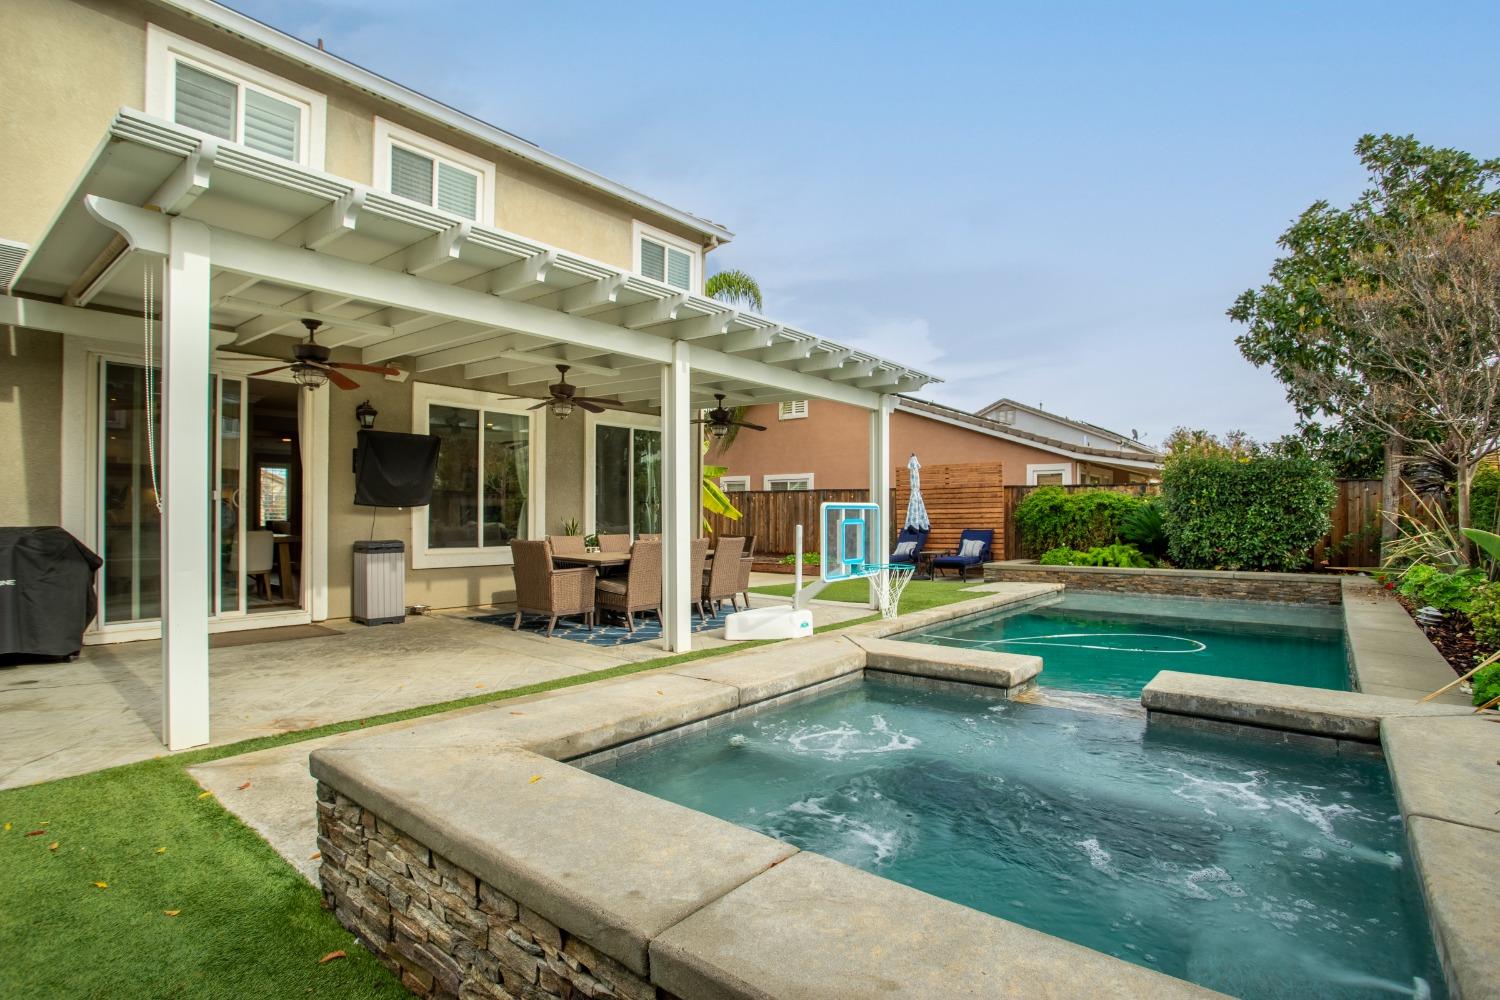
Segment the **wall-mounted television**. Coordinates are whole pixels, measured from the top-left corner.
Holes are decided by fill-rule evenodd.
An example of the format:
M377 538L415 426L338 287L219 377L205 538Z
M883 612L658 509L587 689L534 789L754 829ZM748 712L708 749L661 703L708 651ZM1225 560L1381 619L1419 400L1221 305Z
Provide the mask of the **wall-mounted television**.
M399 433L361 429L359 433L355 455L355 505L378 507L405 507L424 506L430 503L441 439L434 435Z

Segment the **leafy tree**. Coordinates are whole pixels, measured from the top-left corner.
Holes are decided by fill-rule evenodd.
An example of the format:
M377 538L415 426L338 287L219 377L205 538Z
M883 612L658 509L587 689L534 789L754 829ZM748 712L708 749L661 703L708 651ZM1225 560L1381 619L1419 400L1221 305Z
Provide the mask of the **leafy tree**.
M1221 438L1204 429L1179 426L1174 429L1164 441L1162 446L1167 462L1186 457L1199 457L1230 458L1243 460L1253 457L1261 452L1262 448L1242 430L1231 430Z
M1500 215L1472 223L1429 216L1392 233L1383 246L1358 252L1350 259L1370 280L1345 286L1330 299L1330 313L1349 334L1348 363L1332 372L1317 370L1298 374L1302 383L1345 401L1344 423L1377 431L1398 442L1404 455L1454 465L1458 527L1470 527L1470 485L1478 460L1500 448Z
M1299 215L1277 241L1284 253L1273 262L1267 283L1241 293L1227 313L1247 328L1236 340L1243 355L1258 367L1269 367L1284 386L1310 449L1340 466L1340 472L1369 471L1376 438L1368 424L1349 424L1343 414L1362 405L1369 386L1368 374L1353 366L1365 333L1349 329L1333 305L1342 288L1367 286L1372 278L1359 262L1393 235L1431 216L1479 219L1500 211L1500 158L1481 160L1462 150L1422 145L1414 136L1362 135L1353 149L1369 174L1370 186L1347 208L1337 208L1320 199ZM1397 441L1388 433L1380 443L1387 480L1385 507L1395 509ZM1405 429L1410 434L1422 434L1421 426Z

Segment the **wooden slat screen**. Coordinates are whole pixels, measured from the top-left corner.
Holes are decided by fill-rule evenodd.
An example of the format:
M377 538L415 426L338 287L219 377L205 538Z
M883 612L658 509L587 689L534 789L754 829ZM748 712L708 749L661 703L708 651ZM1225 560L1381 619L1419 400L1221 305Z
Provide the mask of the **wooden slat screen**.
M1006 524L1006 489L1003 485L1003 470L1000 463L965 463L959 464L924 466L920 472L921 490L932 527L925 549L940 552L956 550L961 532L966 528L993 529L996 537L991 556L1000 558ZM892 508L892 519L897 529L903 523L910 494L909 472L903 468L897 472Z

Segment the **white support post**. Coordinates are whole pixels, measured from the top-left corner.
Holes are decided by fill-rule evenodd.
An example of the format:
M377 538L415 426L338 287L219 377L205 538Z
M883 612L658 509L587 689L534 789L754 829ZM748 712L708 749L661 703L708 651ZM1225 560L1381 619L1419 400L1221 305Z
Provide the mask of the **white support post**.
M210 497L210 436L213 422L206 410L210 396L210 233L204 224L178 217L170 221L167 272L162 295L160 478L163 505L161 519L162 607L163 739L169 750L180 750L210 742L208 617L212 580L209 523Z
M691 649L691 612L700 582L691 578L691 542L696 533L693 475L696 467L693 449L695 438L692 416L689 344L680 341L674 343L672 361L662 368L661 414L663 438L663 634L669 652L685 652Z
M869 477L870 501L879 507L879 526L885 536L889 536L891 524L890 492L891 487L890 434L890 416L895 406L895 396L881 395L877 406L870 411L869 452ZM880 580L878 574L869 579L869 607L878 609ZM878 547L884 561L889 537L881 537Z

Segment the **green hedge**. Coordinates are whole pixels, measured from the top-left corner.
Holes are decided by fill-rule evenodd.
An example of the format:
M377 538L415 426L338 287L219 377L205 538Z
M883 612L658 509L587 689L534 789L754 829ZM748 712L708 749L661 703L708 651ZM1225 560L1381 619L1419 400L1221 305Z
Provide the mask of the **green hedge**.
M1337 487L1328 469L1313 459L1264 456L1242 461L1231 458L1183 458L1168 462L1163 475L1162 506L1170 560L1179 567L1285 571L1306 568L1312 546L1329 531Z
M1154 561L1130 544L1113 544L1082 551L1061 547L1049 550L1039 558L1040 565L1067 566L1085 566L1139 568L1153 567Z
M1138 497L1105 489L1071 492L1057 486L1046 486L1029 493L1016 507L1015 518L1018 536L1023 552L1044 552L1059 548L1082 550L1111 545L1119 541L1122 523L1146 501Z
M1500 499L1500 467L1487 464L1479 467L1475 472L1471 483L1470 496L1470 517L1471 525L1477 528L1494 532L1500 530L1497 526L1497 499Z

